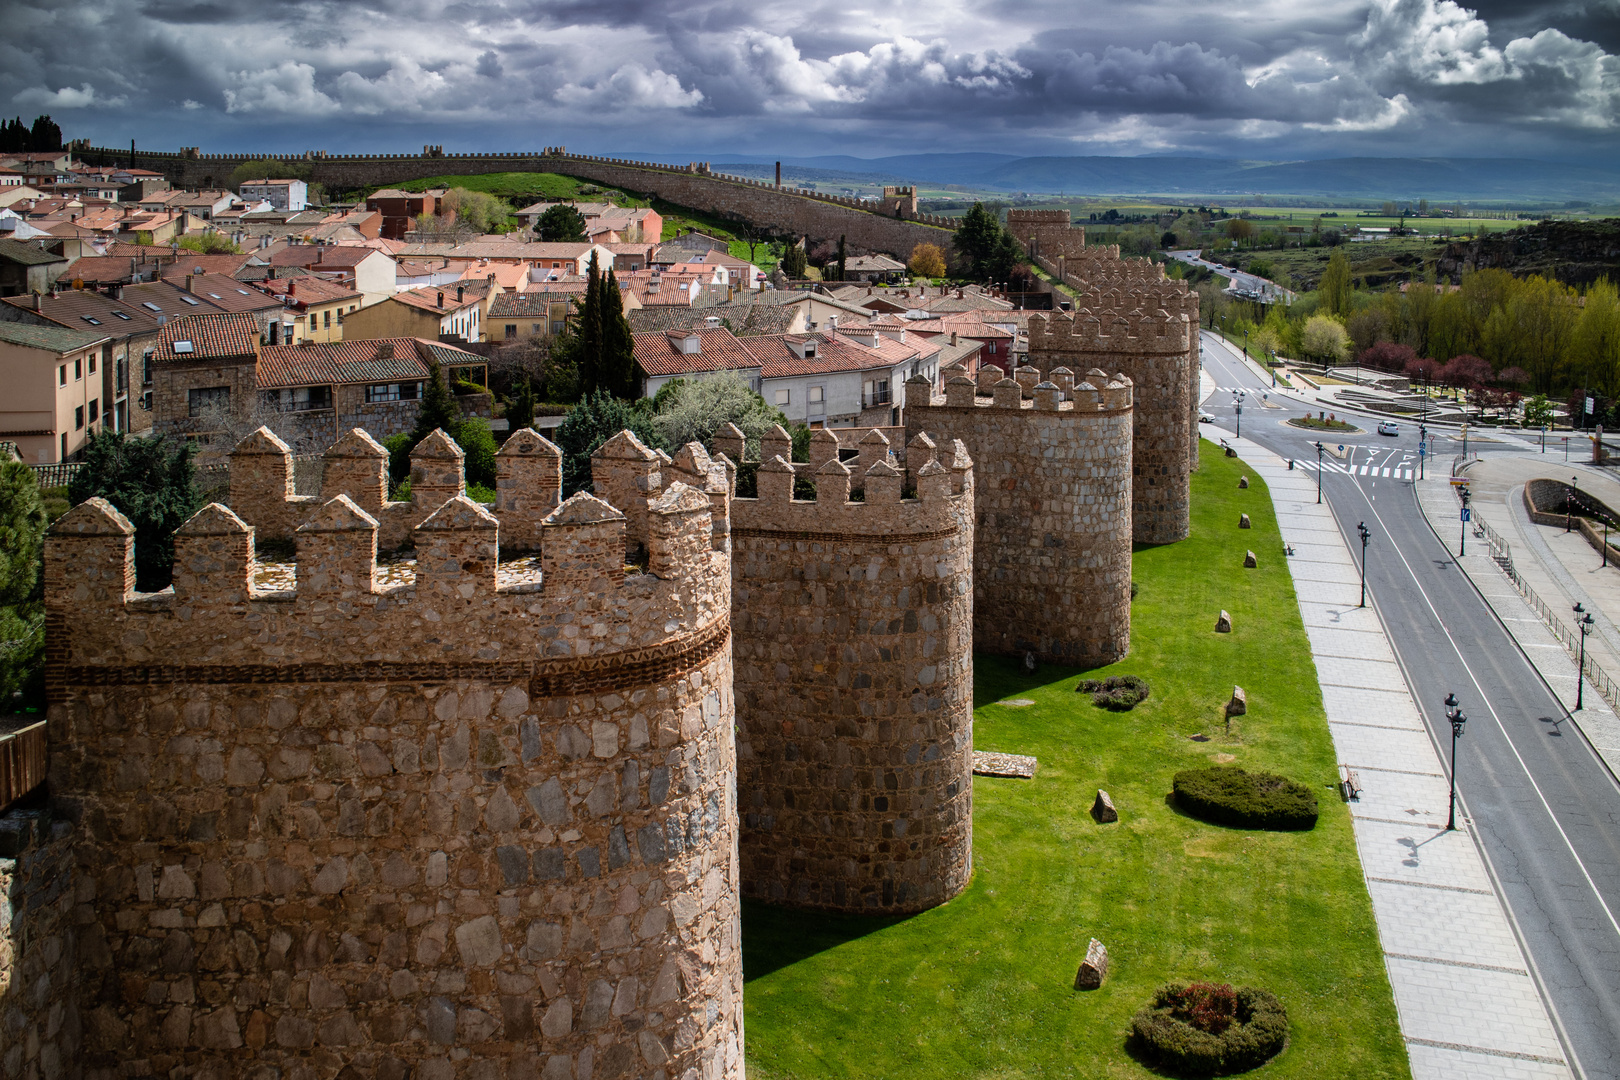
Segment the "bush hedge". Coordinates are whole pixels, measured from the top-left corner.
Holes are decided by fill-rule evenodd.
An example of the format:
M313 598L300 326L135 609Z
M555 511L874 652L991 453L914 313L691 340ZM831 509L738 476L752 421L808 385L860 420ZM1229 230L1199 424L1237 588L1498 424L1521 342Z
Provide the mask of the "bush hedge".
M1224 984L1169 984L1159 987L1150 1003L1137 1012L1131 1023L1130 1050L1165 1071L1194 1076L1224 1075L1250 1070L1263 1064L1284 1049L1288 1032L1287 1012L1277 998L1266 990L1246 987L1236 989Z
M1275 830L1308 830L1314 827L1318 816L1317 798L1302 784L1274 774L1248 772L1238 766L1213 766L1179 772L1174 776L1173 787L1176 803L1189 814L1207 821L1236 827Z
M1109 676L1104 679L1086 679L1081 681L1076 688L1078 692L1091 694L1095 705L1115 711L1128 711L1148 697L1150 692L1149 684L1138 675Z

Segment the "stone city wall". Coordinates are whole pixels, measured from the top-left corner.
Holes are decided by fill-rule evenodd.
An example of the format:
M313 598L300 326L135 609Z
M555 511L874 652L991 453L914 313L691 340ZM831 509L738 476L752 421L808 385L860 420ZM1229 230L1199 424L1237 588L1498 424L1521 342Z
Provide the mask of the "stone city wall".
M672 482L650 509L648 573L623 565L625 515L590 494L575 495L544 520L540 583L511 574L498 560L500 521L460 495L414 526L415 579L387 586L376 583L379 523L344 495L327 500L297 528L297 586L273 593L253 587L254 530L222 505L210 504L177 532L174 587L150 596L133 592L132 527L101 499L78 505L53 526L46 552L52 797L74 822L82 932L101 944L79 952L85 1076L470 1078L742 1077L729 557L716 543L708 495Z
M883 435L869 432L855 461L840 463L836 435L818 431L809 464L791 465L787 433L779 428L761 441L767 458L757 466L757 496L733 502L733 618L739 728L740 852L744 893L774 903L866 913L913 912L942 903L965 888L971 873L973 483L971 461L959 442L939 460L933 442L921 436L907 449L907 472L896 468ZM794 498L796 475L814 483L814 500ZM733 430L731 444L740 454L741 432Z
M1190 398L1189 363L1197 326L1185 314L1133 311L1128 315L1105 310L1098 314L1083 308L1073 313L1036 314L1029 321L1029 356L1031 364L1046 374L1062 367L1081 371L1093 366L1128 374L1134 386L1133 485L1133 534L1136 542L1163 543L1184 539L1190 533L1190 478L1188 444L1196 430L1196 396Z
M884 252L906 260L917 243L949 244L956 219L910 211L913 201L899 195L876 200L823 194L744 177L712 173L704 163L676 167L641 161L570 154L558 147L535 153L384 155L329 155L322 153L289 158L283 155L241 154L212 155L139 151L132 156L135 166L163 172L171 182L184 187L203 188L222 186L237 166L251 160L284 160L309 168L309 180L337 190L392 184L441 175L469 175L513 171L552 172L584 178L640 195L652 194L679 205L747 222L781 235L804 236L832 242L845 235L850 254ZM131 150L88 148L75 152L82 160L129 163Z
M96 926L86 924L81 938L76 921L71 822L54 820L50 810L14 810L0 816L0 1075L10 1078L76 1080L81 1074L78 1063L82 1027L76 998L79 988L78 959L100 955L106 949Z
M966 376L950 377L941 398L925 378L915 377L906 384L906 424L912 439L926 432L938 446L962 442L975 463L974 648L1085 667L1111 664L1129 650L1132 498L1132 384L1129 377L1092 370L1079 381L1066 369L1054 370L1046 382L1028 367L1018 370L1021 381L1005 377L981 390ZM983 373L987 385L1000 372Z

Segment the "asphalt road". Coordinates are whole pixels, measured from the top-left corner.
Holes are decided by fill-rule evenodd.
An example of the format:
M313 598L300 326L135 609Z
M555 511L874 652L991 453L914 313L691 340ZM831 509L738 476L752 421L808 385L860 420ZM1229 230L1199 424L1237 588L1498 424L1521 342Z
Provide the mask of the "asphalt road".
M1441 699L1454 691L1470 720L1457 747L1457 783L1462 809L1471 818L1580 1076L1620 1080L1620 787L1453 559L1459 537L1437 538L1419 509L1411 482L1398 477L1416 465L1416 430L1403 423L1400 437L1334 436L1349 448L1352 473L1324 472L1323 491L1353 552L1360 546L1355 526L1364 520L1373 534L1367 567L1368 588L1444 761L1449 757L1451 734ZM1316 461L1313 435L1278 423L1307 410L1287 402L1283 410L1259 408L1251 392L1243 408L1243 435L1285 457ZM1205 335L1205 369L1220 387L1270 388L1211 335ZM1217 392L1203 406L1228 428L1235 418L1230 393ZM1428 463L1447 469L1457 449L1443 438L1439 456Z
M1290 296L1294 295L1268 279L1232 269L1226 266L1203 260L1198 250L1180 250L1166 253L1168 257L1187 264L1206 268L1232 280L1229 291L1259 294L1273 293Z

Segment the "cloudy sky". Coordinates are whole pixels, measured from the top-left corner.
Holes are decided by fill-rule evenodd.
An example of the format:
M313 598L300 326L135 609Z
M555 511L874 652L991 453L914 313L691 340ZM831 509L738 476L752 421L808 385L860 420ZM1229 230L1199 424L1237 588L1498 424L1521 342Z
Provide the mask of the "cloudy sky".
M1472 9L1447 0L1030 0L895 0L875 5L835 0L0 0L0 107L13 114L52 113L68 136L162 148L199 144L206 150L402 151L437 142L448 150L525 149L562 143L579 152L697 154L720 162L730 153L793 155L979 151L1025 154L1200 154L1279 159L1351 155L1528 156L1620 166L1620 0L1489 0Z

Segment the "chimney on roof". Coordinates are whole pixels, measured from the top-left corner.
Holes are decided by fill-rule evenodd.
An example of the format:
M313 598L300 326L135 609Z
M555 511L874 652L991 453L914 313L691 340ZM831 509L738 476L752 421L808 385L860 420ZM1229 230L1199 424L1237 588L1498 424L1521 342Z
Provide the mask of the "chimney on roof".
M464 298L465 290L464 286L458 285L456 292L456 298L458 305L464 302Z
M443 291L439 291L437 294L437 305L439 308L443 308L445 303L445 295Z
M191 274L187 274L185 277L185 291L188 293L194 293L194 287L195 275Z
M950 342L951 346L956 347L958 344L958 334L954 329L951 333Z
M31 293L31 307L33 311L38 312L41 310L41 294L37 292Z
M377 355L379 359L390 359L394 357L394 342L385 340L378 343L378 351Z

